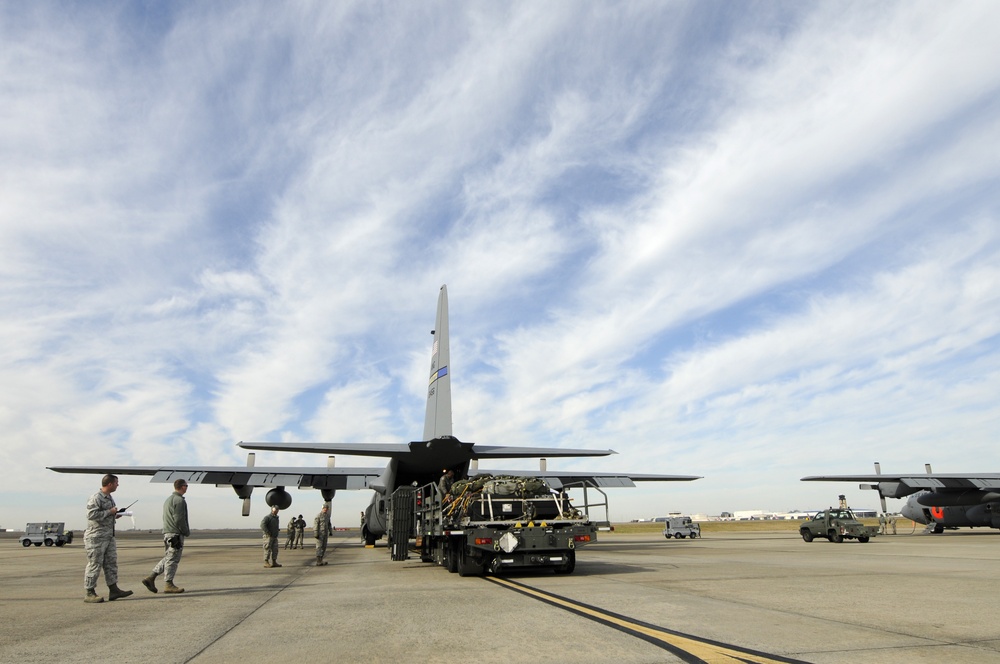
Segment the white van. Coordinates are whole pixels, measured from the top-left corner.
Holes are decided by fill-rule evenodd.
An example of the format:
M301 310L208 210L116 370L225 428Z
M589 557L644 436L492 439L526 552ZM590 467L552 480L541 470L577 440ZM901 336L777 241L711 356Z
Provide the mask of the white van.
M700 525L694 522L687 516L670 517L665 520L663 533L666 539L672 538L681 539L687 537L694 539L701 536Z

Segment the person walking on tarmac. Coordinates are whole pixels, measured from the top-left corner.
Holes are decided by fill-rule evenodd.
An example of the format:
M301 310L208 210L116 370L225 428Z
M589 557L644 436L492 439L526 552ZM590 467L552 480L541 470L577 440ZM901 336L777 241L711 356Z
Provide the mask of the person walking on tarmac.
M165 501L163 507L163 537L165 554L152 570L151 574L142 580L142 584L151 592L158 593L154 580L160 574L165 574L165 583L164 592L168 594L179 594L184 592L184 588L179 588L173 583L183 550L184 538L190 536L187 505L184 497L188 487L187 481L178 478L174 483L174 491Z
M85 571L85 603L100 603L104 601L103 597L96 594L97 579L102 570L109 589L109 601L131 596L134 592L120 589L117 584L118 576L117 551L115 537L115 520L121 516L111 495L119 487L119 478L113 474L107 474L102 478L101 489L91 496L87 504L87 525L84 535L84 542L87 559Z
M886 524L887 526L886 517L884 513L880 513L878 518L879 524L879 534L883 534L883 535L887 533Z
M304 532L306 525L306 521L300 513L297 518L292 520L294 522L296 531L295 542L295 546L292 547L301 549L304 548Z
M323 566L328 564L324 559L329 536L333 529L330 514L329 505L324 503L319 514L316 517L314 523L314 537L316 541L316 566Z
M273 506L270 513L263 518L260 524L263 535L264 563L264 568L279 568L283 566L277 563L278 547L278 537L280 533L280 520L278 514L279 510L278 506Z
M294 549L294 545L296 536L296 519L290 519L286 529L286 542L283 549Z

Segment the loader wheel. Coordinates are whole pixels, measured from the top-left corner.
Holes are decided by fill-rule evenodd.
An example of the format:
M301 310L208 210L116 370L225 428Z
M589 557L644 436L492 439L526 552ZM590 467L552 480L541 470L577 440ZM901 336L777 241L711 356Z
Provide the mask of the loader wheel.
M566 555L566 560L562 565L554 569L555 574L571 574L575 569L575 550L569 550Z
M813 541L814 537L811 531L807 530L801 530L800 533L804 541L808 543Z
M680 532L674 534L675 539L681 539L683 536Z
M46 539L45 538L44 543L46 547L50 547L53 546L54 541L50 539Z
M458 557L458 574L463 577L472 576L479 576L483 574L484 566L476 562L475 557L469 554L463 545L460 549Z
M29 547L31 545L31 541L27 539L26 539L22 541L22 545L25 547Z

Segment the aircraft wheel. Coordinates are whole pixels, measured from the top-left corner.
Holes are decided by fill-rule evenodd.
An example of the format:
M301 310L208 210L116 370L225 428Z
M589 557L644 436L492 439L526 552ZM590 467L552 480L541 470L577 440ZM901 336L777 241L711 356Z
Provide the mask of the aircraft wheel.
M45 538L44 543L46 547L50 547L53 546L54 541L50 539L46 539Z
M26 539L22 541L22 545L25 547L29 547L31 545L31 541L27 539Z
M802 530L800 533L802 538L806 542L812 542L814 538L812 532L808 530Z
M870 538L867 536L860 536L859 538L858 536L858 541L862 543L866 543L870 541Z

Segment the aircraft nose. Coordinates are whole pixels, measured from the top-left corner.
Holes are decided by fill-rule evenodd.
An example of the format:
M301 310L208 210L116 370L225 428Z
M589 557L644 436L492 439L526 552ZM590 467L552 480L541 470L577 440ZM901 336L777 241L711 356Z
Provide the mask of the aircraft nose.
M902 507L901 514L906 518L916 522L926 524L926 520L924 519L922 510L920 508L916 503L916 496L911 496Z

